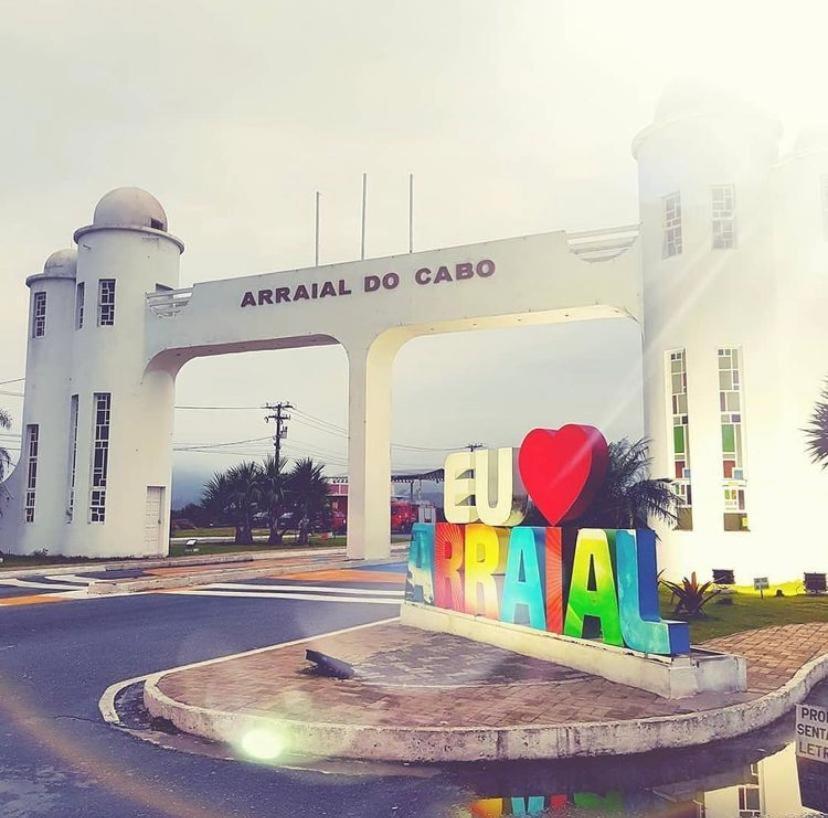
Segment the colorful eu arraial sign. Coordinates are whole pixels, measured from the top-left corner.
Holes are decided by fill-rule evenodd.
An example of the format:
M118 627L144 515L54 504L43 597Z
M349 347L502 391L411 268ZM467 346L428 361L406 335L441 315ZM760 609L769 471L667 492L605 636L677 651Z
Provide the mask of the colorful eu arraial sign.
M658 604L655 535L651 530L575 529L556 525L583 514L605 477L608 461L607 444L600 432L592 427L570 424L558 430L536 429L527 434L519 451L508 449L450 454L446 459L444 508L447 523L414 525L409 555L405 600L578 638L602 638L604 642L651 654L672 655L690 652L688 624L661 620ZM527 492L549 523L548 527L522 526L527 506Z

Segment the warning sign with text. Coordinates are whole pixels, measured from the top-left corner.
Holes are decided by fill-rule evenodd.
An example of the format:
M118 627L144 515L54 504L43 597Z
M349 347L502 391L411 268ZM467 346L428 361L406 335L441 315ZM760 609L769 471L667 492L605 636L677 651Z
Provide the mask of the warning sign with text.
M828 708L814 705L798 705L796 716L796 753L799 757L828 763Z

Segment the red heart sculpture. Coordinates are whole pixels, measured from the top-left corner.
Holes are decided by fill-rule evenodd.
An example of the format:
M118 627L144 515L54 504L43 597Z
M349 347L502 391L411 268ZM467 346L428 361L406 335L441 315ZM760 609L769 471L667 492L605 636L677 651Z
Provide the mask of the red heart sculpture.
M519 453L519 469L523 484L534 502L552 527L565 520L578 517L586 510L605 477L609 460L606 440L598 429L586 425L568 424L557 430L537 428L529 432L523 440Z

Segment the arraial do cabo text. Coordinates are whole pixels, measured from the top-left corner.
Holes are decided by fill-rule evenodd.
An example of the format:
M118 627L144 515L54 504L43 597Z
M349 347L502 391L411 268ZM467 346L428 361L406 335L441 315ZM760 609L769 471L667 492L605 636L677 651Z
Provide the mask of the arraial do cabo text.
M279 305L335 297L350 296L356 293L373 293L398 289L401 285L412 284L422 286L457 283L477 278L487 279L496 273L496 265L492 259L484 259L476 262L463 262L450 265L439 265L433 268L421 267L406 277L392 271L381 274L364 275L359 282L350 282L344 278L303 283L290 287L279 287L245 291L240 302L241 308L268 305Z

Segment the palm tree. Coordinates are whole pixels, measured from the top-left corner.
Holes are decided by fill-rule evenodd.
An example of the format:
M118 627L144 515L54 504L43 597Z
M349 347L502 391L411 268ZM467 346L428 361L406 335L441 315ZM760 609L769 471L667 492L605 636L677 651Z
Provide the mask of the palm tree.
M813 462L821 464L824 469L828 464L828 380L825 385L815 406L810 419L810 425L803 430L807 437L806 448Z
M2 483L7 477L12 465L10 452L4 447L0 445L0 483ZM12 424L12 419L10 414L4 409L0 409L0 429L9 430ZM3 491L8 497L8 490L3 486ZM0 515L2 515L2 508L0 505Z
M291 499L296 519L305 518L310 522L322 514L328 494L328 482L322 473L325 465L316 463L310 458L304 458L296 461L288 477L288 492ZM299 528L299 544L308 544L308 526Z
M11 457L9 451L4 447L0 446L0 482L5 479L11 466ZM12 419L10 414L4 409L0 409L0 429L9 430L12 424Z
M619 528L646 528L652 518L674 525L677 520L677 498L671 487L671 480L664 478L652 478L648 477L651 460L648 455L648 442L645 438L632 443L625 438L609 444L609 463L605 479L589 508L575 523L580 527Z
M235 544L253 544L252 528L254 515L258 506L260 497L260 467L252 461L245 461L221 473L216 473L210 481L206 484L201 503L216 517L229 520L235 528Z
M281 456L277 462L275 455L268 455L259 471L259 482L262 504L267 513L269 530L268 544L281 544L285 530L282 526L281 519L288 507L288 476L285 470L287 460Z

